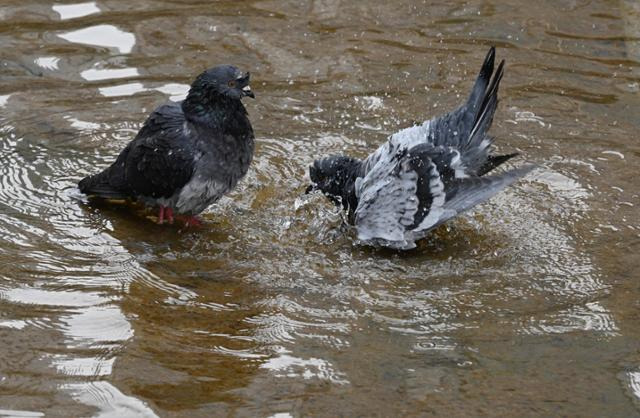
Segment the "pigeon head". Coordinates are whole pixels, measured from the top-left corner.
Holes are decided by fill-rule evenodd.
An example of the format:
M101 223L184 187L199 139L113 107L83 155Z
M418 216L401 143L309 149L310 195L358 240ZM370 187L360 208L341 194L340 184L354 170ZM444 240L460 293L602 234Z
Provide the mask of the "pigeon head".
M354 184L360 170L361 161L357 159L345 156L330 156L315 161L309 168L309 172L312 185L309 186L306 191L308 193L314 190L320 190L332 201L337 205L341 204L347 210L355 197Z
M195 93L201 96L203 95L213 99L220 97L235 100L239 100L243 97L247 96L255 99L255 97L249 85L250 79L250 72L243 72L234 66L228 65L221 65L207 70L200 74L196 79L191 86L190 94Z

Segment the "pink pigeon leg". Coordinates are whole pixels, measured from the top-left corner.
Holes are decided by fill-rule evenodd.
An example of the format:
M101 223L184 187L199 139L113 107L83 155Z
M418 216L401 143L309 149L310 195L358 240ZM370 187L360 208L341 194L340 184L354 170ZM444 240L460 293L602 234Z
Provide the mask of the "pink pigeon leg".
M165 214L169 223L169 224L173 224L174 220L174 213L172 208L170 207L166 207L165 212Z
M157 224L162 224L164 221L165 211L165 207L161 205L160 205L159 209L158 220Z

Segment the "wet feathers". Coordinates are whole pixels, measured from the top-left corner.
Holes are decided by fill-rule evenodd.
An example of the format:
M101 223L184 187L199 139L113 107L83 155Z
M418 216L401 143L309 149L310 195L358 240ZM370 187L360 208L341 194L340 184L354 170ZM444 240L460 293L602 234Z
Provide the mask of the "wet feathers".
M133 198L151 206L169 207L181 214L196 215L233 188L246 173L253 156L254 146L254 133L246 111L240 99L245 96L254 97L249 87L249 75L231 66L219 66L206 71L199 75L191 86L188 96L183 102L162 105L152 112L136 136L120 153L113 164L101 172L85 178L79 182L79 188L84 193L105 198Z
M339 156L330 156L314 162L310 169L310 176L314 186L347 211L349 220L356 227L358 238L362 243L399 249L410 249L431 230L457 215L488 199L532 170L534 166L526 166L490 176L485 175L517 154L490 155L493 138L487 135L498 103L498 91L504 68L503 60L494 72L495 48L490 48L467 101L456 110L393 134L388 141L363 160Z

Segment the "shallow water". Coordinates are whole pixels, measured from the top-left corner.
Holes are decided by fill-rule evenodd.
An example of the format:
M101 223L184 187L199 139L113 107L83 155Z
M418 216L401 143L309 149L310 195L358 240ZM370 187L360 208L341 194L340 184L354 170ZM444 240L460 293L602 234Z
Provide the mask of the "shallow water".
M428 415L526 415L640 416L640 232L638 172L640 161L640 9L631 1L452 2L240 1L105 1L48 5L34 0L5 0L0 8L0 380L0 416L243 416ZM453 108L466 96L489 45L496 45L507 66L492 132L501 152L517 151L541 168L490 202L438 230L415 251L400 253L359 248L339 215L320 195L304 196L306 167L316 157L334 152L365 156L394 131ZM206 211L204 227L156 226L148 213L126 204L88 204L74 186L80 178L107 165L133 136L150 110L169 99L180 100L192 78L205 67L229 62L251 71L257 101L246 101L258 139L254 165L237 190Z

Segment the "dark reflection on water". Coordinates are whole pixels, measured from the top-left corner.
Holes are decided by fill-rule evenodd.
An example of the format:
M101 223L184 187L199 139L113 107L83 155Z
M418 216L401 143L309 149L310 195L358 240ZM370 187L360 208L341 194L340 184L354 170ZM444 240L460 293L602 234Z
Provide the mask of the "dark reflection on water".
M640 16L631 2L438 2L253 1L249 2L92 2L49 5L9 0L0 10L0 39L6 46L0 56L0 395L0 414L79 416L346 415L436 414L477 415L637 415L640 398L638 287L640 228L636 209L640 201L635 173L640 159L638 106L640 86ZM367 154L394 131L449 109L463 100L488 46L494 44L508 64L493 132L502 151L515 149L541 166L524 181L468 215L437 230L414 251L402 254L357 247L341 216L319 195L304 196L306 168L317 156L333 153ZM258 137L255 163L238 190L205 213L205 227L156 226L150 213L129 204L89 204L74 186L79 178L107 165L136 132L147 113L166 99L180 100L194 74L221 61L251 69L258 100L247 103Z

